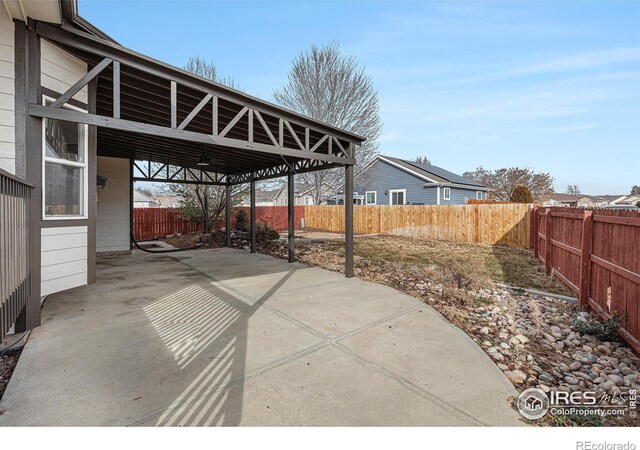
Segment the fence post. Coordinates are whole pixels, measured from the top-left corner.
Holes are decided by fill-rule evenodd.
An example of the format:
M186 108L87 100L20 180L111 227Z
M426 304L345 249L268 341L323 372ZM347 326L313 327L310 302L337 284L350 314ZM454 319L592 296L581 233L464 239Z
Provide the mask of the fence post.
M538 240L538 206L534 205L534 206L531 212L531 219L530 230L531 236L530 235L531 242L532 247L533 245L534 251L534 255L537 260L539 255Z
M549 208L547 208L546 213L546 221L545 240L546 244L545 259L545 271L547 276L551 275L552 267L553 250L552 239L552 215L551 217L552 210Z
M593 210L584 211L582 230L581 261L580 283L579 292L579 298L581 306L588 308L589 304L588 305L590 286L590 258L592 250Z

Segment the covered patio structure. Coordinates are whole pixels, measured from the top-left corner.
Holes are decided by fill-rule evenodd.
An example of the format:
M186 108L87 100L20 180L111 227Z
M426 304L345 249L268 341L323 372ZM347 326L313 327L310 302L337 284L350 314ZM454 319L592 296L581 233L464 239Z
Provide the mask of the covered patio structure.
M87 162L89 183L87 224L88 230L88 284L95 282L96 214L96 161L102 156L128 162L129 219L132 223L133 185L134 181L171 182L225 186L227 195L226 216L226 243L230 244L231 189L235 184L250 183L251 226L251 253L256 252L256 181L287 176L289 189L289 262L295 261L293 182L295 174L333 168L344 169L344 191L348 199L352 197L356 147L364 142L364 138L320 122L124 48L107 37L85 31L66 22L59 26L30 19L20 38L23 49L20 64L24 71L21 90L28 119L24 125L27 152L36 161L41 161L42 119L88 125ZM64 92L57 93L43 88L40 79L40 39L48 41L87 65L87 73ZM345 277L353 277L353 205L348 201L345 210L345 234L346 246ZM41 217L42 188L36 180L42 180L42 164L27 164L27 178L35 181L32 217ZM52 221L35 220L32 225L32 241L33 267L40 267L41 227L53 225ZM32 280L32 296L39 304L41 280L37 273ZM75 97L82 89L87 92L88 104L79 103ZM80 222L72 220L57 221L56 226L71 226ZM40 321L26 318L27 328L31 328ZM118 182L119 175L105 182L108 187ZM39 313L34 306L27 308L34 316Z

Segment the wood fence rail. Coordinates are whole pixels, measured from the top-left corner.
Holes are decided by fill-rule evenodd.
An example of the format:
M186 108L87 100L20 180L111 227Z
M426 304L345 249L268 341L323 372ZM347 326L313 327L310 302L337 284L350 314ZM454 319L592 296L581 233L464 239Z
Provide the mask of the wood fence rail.
M623 328L619 331L636 352L640 352L640 236L640 212L623 210L610 210L604 209L588 210L577 208L551 207L547 208L533 208L532 217L535 256L544 262L547 274L558 278L576 293L582 306L592 309L606 319L617 312L623 321Z
M202 222L193 222L182 218L179 209L161 208L134 208L134 233L136 240L145 240L154 239L177 233L186 233L204 230ZM257 206L256 211L256 223L265 223L277 230L285 230L288 226L288 211L286 206ZM294 206L295 226L300 228L304 215L304 206ZM214 229L222 229L225 225L225 219L218 219L214 224ZM235 208L231 219L232 227L235 223L235 211L240 208ZM250 207L241 207L246 211L248 218L250 215Z
M461 242L495 244L508 244L529 249L532 244L530 227L531 223L530 215L532 204L504 204L450 205L401 205L397 206L381 205L355 206L354 211L354 230L356 234L378 234L382 233L425 238L440 239ZM338 232L344 232L344 207L331 205L304 206L305 227Z
M202 222L193 222L182 218L179 210L168 208L134 208L134 236L136 240L145 240L154 239L177 233L185 233L204 230Z

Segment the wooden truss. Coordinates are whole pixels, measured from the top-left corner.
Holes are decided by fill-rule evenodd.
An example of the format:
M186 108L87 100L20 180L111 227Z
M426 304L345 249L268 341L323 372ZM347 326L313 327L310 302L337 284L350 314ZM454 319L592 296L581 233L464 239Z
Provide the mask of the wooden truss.
M297 162L265 168L256 173L255 169L239 175L235 173L226 181L234 183L249 179L263 179L268 177L285 175L290 171L318 170L330 166L355 165L354 150L364 139L270 104L163 64L78 30L72 33L44 23L37 23L36 32L43 37L66 47L102 58L90 71L49 106L30 103L29 114L33 116L67 121L162 138L174 139L212 146L246 151L246 158L250 161L252 152L285 158ZM165 103L170 107L170 118L165 125L159 125L160 118L137 117L133 120L122 119L121 114L125 107L121 93L121 72L126 68L147 73L165 80L170 88ZM108 67L112 67L112 116L94 114L62 108L74 95L103 72ZM181 86L200 93L200 101L180 122L178 108L179 98L178 91ZM206 108L212 119L208 130L187 128ZM164 175L165 165L159 174L147 174L146 179L157 181L170 180L177 175ZM200 170L199 180L213 184L225 182ZM225 101L225 116L221 116L220 101ZM183 170L175 173L194 175L198 172ZM229 116L229 104L236 114ZM273 166L273 160L268 165Z

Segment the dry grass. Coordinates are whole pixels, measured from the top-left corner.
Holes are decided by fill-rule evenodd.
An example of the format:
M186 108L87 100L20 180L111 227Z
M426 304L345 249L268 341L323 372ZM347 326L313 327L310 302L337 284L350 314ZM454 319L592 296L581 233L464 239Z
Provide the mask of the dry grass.
M535 259L532 251L503 245L467 244L393 236L363 236L355 239L355 255L373 263L402 263L430 269L443 268L459 273L463 273L471 279L490 281L565 295L573 295L560 281L545 276L543 263ZM330 240L322 245L327 250L344 255L344 242L337 240Z

